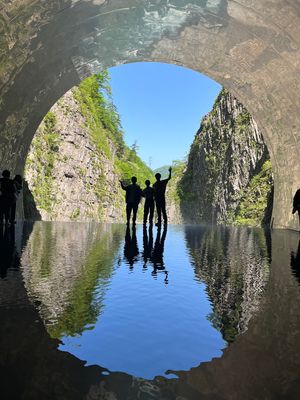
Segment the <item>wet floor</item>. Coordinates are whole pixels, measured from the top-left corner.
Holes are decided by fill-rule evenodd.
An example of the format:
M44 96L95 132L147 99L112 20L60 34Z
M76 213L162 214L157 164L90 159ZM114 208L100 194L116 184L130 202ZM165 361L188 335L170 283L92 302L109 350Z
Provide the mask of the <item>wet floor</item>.
M0 295L0 362L3 399L14 399L181 399L298 399L300 387L300 236L297 232L283 231L268 232L261 229L189 226L170 226L166 229L136 227L128 229L123 225L38 222L4 230L0 238L1 264Z

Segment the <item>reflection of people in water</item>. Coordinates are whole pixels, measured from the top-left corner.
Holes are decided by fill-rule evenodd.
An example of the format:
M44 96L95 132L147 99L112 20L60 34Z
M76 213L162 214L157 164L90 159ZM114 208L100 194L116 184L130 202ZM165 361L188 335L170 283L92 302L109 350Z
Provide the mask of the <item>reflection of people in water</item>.
M133 264L138 261L138 258L139 252L136 234L136 230L135 226L132 226L132 236L130 231L130 227L127 225L125 237L124 256L126 259L131 268L132 266L133 268Z
M291 257L291 268L293 273L297 279L300 285L300 240L298 246L297 254L294 253L296 252L292 252Z
M147 231L147 228L145 224L143 227L143 250L144 268L145 268L147 263L151 258L153 246L153 228L151 224L149 227L149 231Z
M300 189L298 189L295 194L293 200L293 208L292 212L293 214L297 212L298 212L299 224L300 226Z
M13 178L14 191L14 195L13 200L11 204L11 208L10 221L11 224L15 224L16 222L15 217L16 219L16 208L17 202L20 197L21 192L23 187L23 180L21 175L16 175L14 179Z
M7 270L15 265L16 252L15 243L15 230L14 225L10 227L5 227L4 231L0 226L0 277L4 279L7 275Z
M151 260L153 264L153 269L152 274L155 278L157 276L157 272L164 272L165 274L165 283L168 283L168 272L165 268L163 257L164 249L164 245L166 237L167 231L167 225L164 225L164 227L162 235L161 234L161 226L158 226L156 239L155 242L154 248L151 256Z

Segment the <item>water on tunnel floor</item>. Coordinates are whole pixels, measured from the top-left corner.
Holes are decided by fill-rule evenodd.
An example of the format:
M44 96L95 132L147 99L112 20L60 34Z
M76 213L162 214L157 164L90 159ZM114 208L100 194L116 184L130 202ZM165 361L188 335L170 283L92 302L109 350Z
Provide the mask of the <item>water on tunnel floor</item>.
M71 398L85 398L85 394L95 390L98 394L90 398L103 398L101 382L105 382L105 390L112 390L116 399L139 398L137 393L148 393L145 399L176 399L179 393L185 399L199 398L199 392L206 398L257 398L257 391L264 389L267 399L275 398L285 384L285 392L292 398L300 386L299 325L300 321L299 236L294 232L278 231L272 234L261 229L170 225L166 228L136 226L127 228L123 225L103 224L37 222L33 224L4 229L0 238L1 259L0 304L1 325L4 335L1 341L2 367L6 367L7 383L15 373L16 361L20 371L25 358L24 370L35 370L38 383L30 384L31 378L19 387L29 387L22 398L32 398L32 385L40 394L49 390L49 369L56 367L51 379L61 379L67 382L61 390L66 393L68 385L72 386ZM235 387L236 383L249 376L244 383ZM269 389L265 387L266 379L270 384ZM47 380L40 378L45 372ZM222 397L209 397L217 393ZM124 393L118 397L118 390Z
M269 275L269 259L263 231L242 229L220 230L174 226L155 228L131 227L126 229L120 225L101 225L36 223L22 256L22 267L26 287L31 299L40 303L39 309L51 337L62 340L60 349L71 353L90 364L102 365L111 371L120 371L151 380L158 375L168 376L168 370L187 370L215 357L220 357L224 348L235 339L236 335L246 329L249 320L258 307Z

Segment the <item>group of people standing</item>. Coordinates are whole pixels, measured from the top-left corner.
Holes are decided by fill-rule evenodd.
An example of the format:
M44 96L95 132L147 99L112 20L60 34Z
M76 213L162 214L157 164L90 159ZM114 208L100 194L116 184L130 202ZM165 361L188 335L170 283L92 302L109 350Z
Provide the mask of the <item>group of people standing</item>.
M14 179L10 179L10 171L4 170L2 173L2 178L0 178L0 224L3 225L3 221L6 225L15 224L16 208L17 200L21 192L22 188L22 179L21 175L16 175Z
M149 224L153 225L154 210L156 204L157 216L157 225L160 226L163 218L165 224L167 224L167 217L165 196L167 184L171 178L172 170L170 166L169 171L169 175L167 179L162 180L160 172L155 174L156 181L151 188L150 180L146 180L145 183L146 187L142 190L137 183L137 179L134 175L131 179L132 183L126 186L122 181L120 181L122 189L126 191L126 206L127 224L130 225L131 214L132 212L132 222L135 226L139 203L142 197L145 197L143 223L146 224L149 216Z

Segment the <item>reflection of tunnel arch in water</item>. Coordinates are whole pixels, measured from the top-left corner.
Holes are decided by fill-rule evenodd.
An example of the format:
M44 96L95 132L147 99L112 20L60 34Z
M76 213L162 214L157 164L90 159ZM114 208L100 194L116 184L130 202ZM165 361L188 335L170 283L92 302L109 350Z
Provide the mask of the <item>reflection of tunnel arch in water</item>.
M300 118L298 110L300 102L298 75L300 55L299 47L300 31L298 2L278 0L266 5L257 0L245 4L232 1L157 1L142 2L134 0L118 1L93 1L79 2L67 0L60 2L31 2L24 0L15 5L9 4L3 9L4 31L5 40L3 47L0 121L2 126L1 133L1 147L5 149L1 156L2 165L22 169L31 139L45 113L67 90L79 83L80 79L101 68L134 61L159 61L177 64L202 72L224 85L247 107L263 130L266 143L269 149L275 175L274 226L297 228L297 220L291 215L291 205L293 193L300 185L298 173L300 167L299 146L299 134Z
M299 331L298 327L300 314L298 303L300 288L289 267L291 252L297 250L299 238L295 233L274 231L273 235L272 266L262 311L251 323L247 332L226 349L222 357L203 364L186 372L178 372L179 379L167 380L162 377L151 381L141 379L122 373L113 373L108 376L101 375L103 368L96 366L84 366L84 362L68 353L57 351L59 344L57 340L50 340L36 311L28 300L21 274L17 272L8 280L0 280L1 293L0 306L1 323L0 328L1 337L0 346L1 351L0 364L3 381L0 393L23 399L40 398L42 393L54 399L63 397L67 399L97 398L102 396L114 394L115 398L137 398L145 392L153 394L156 399L173 399L180 396L189 399L248 399L259 398L263 392L266 399L282 398L299 399L299 378L298 369L300 348ZM10 301L9 307L4 306L8 297Z

